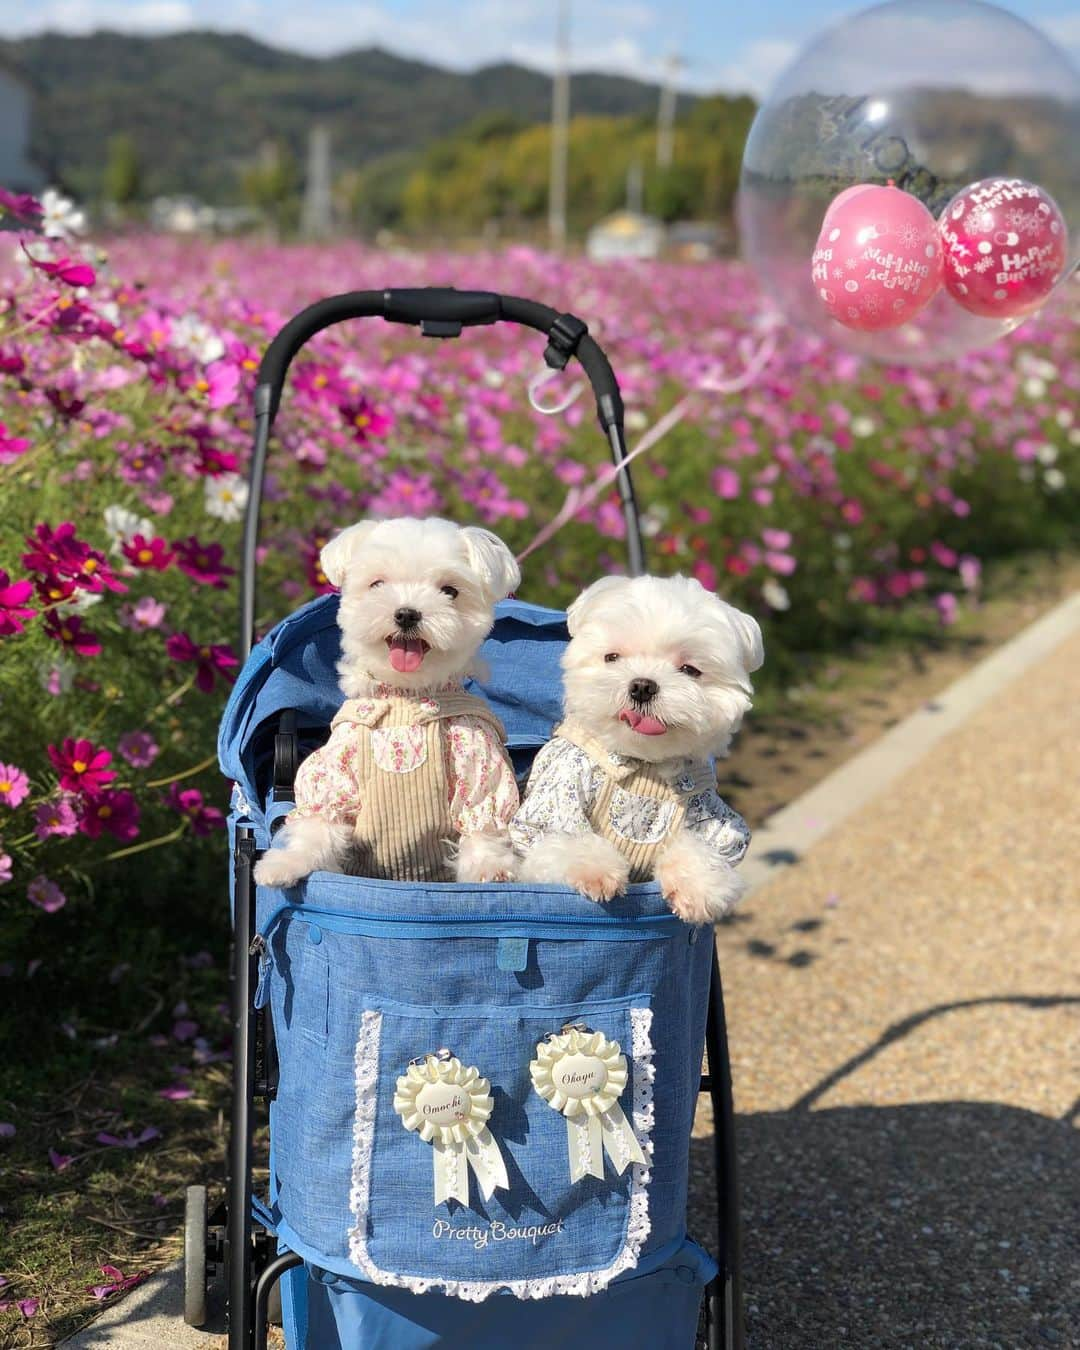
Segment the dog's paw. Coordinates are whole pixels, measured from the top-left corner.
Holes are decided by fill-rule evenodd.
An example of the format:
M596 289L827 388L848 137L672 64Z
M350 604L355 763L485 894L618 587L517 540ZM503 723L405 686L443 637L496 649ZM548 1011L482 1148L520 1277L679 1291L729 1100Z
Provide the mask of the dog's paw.
M256 885L277 888L285 888L293 886L307 874L298 860L285 849L273 849L264 854L256 864L253 874Z
M671 910L687 923L695 925L713 924L730 912L745 890L745 884L734 868L710 855L706 849L693 840L684 838L675 841L657 863L655 877Z
M607 860L583 861L570 865L567 869L566 878L567 884L578 890L584 896L598 902L606 902L625 892L629 877L629 869L624 859L620 857Z
M463 884L484 884L508 882L514 878L516 861L512 846L508 839L496 835L479 833L475 835L462 836L459 842L455 866L456 881Z

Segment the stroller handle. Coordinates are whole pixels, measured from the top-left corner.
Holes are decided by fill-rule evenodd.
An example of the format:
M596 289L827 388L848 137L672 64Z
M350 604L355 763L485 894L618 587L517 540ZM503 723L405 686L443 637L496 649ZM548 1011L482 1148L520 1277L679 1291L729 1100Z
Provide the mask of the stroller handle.
M260 363L254 400L255 430L243 535L240 607L240 656L246 661L254 641L258 527L270 433L278 411L285 380L293 358L310 339L328 327L355 318L379 317L389 322L419 327L424 337L457 338L464 327L486 326L501 320L536 329L549 339L543 358L552 369L563 369L574 356L584 369L595 395L599 420L606 435L614 464L619 468L616 483L626 522L628 563L632 576L644 571L644 550L639 516L629 466L623 464L627 454L623 421L623 406L618 383L607 357L581 320L535 301L486 291L461 291L447 287L355 291L325 298L302 310L277 333Z

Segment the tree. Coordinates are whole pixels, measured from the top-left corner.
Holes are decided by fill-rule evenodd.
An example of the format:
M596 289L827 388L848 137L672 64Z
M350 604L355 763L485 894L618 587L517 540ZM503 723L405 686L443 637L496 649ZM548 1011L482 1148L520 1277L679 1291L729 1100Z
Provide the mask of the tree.
M298 217L299 201L299 175L296 160L287 146L279 141L267 141L261 146L257 159L242 172L241 186L245 199L263 213L276 234L293 227Z
M120 133L110 138L102 186L104 200L122 210L129 208L140 198L142 187L142 172L139 154L133 137L127 133Z

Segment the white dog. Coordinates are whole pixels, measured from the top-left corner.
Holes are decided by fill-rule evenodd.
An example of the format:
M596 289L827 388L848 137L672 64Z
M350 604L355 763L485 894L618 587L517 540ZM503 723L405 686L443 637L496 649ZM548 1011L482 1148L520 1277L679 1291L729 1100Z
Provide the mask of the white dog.
M315 870L345 870L394 880L478 882L509 879L514 860L506 829L519 801L502 727L482 700L465 693L461 685L493 623L493 605L516 589L521 574L506 545L489 531L434 518L362 522L345 530L324 547L320 561L326 577L342 591L338 619L341 632L340 684L348 700L334 719L329 742L303 762L296 777L296 806L272 849L257 864L254 877L259 884L288 887Z
M762 637L756 622L687 577L604 578L587 589L567 612L571 639L564 654L565 720L536 758L524 801L511 826L511 837L524 858L519 875L530 881L569 884L595 900L609 900L629 883L656 877L672 910L691 924L709 923L727 913L743 891L735 869L750 842L748 826L718 795L712 757L724 754L752 701L749 674L763 663Z

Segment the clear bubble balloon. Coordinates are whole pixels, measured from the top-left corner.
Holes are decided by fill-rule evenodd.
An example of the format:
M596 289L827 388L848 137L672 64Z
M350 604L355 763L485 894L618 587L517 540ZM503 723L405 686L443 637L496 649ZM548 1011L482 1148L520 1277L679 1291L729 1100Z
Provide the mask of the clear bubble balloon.
M1080 77L1066 56L1041 32L1005 10L976 0L893 0L845 19L810 44L780 78L755 117L744 155L738 210L741 247L765 289L788 316L850 350L891 362L919 365L948 360L993 342L1029 318L1033 305L992 300L997 291L1012 291L992 268L1021 269L1028 284L1024 294L1043 300L1080 262ZM837 297L854 274L861 279L865 261L841 234L831 243L824 219L839 194L865 183L909 193L939 221L960 195L986 184L978 205L992 184L1015 179L1035 186L1059 213L1064 239L1056 238L1052 264L1035 256L1047 241L1026 238L1033 202L996 194L994 233L1002 247L966 258L967 235L953 231L950 278L911 319L889 328L846 317ZM875 239L874 304L908 294L907 263L886 233ZM981 314L957 300L984 290L987 271L994 282ZM841 202L840 217L859 215L856 193ZM960 279L979 284L957 291L957 266ZM971 221L975 250L982 240Z

